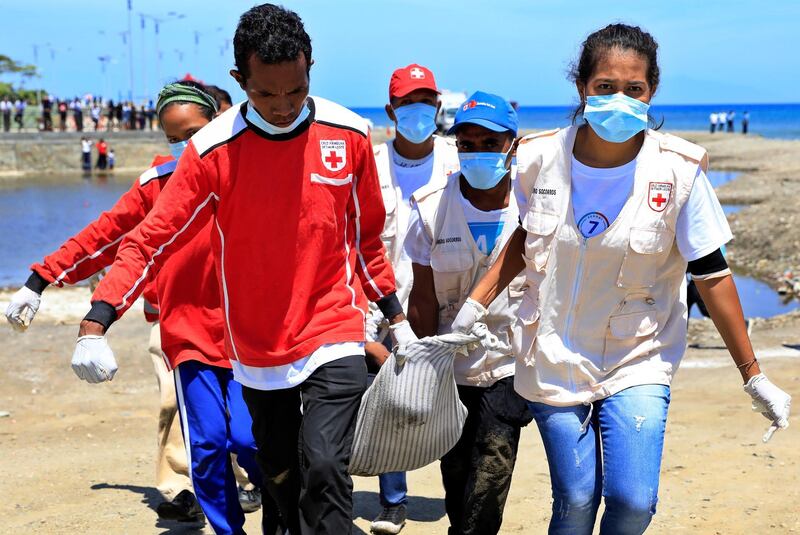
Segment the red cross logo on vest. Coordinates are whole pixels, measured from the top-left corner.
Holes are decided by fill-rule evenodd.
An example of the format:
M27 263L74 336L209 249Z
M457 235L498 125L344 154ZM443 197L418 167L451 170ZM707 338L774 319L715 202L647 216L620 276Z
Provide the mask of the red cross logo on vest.
M648 201L648 206L653 210L657 212L661 212L665 210L669 203L673 186L671 183L657 182L649 182Z
M410 70L410 77L413 79L424 79L425 75L424 71L419 68L415 67Z
M347 161L346 142L343 140L320 140L321 158L323 164L326 169L332 172L337 172L345 168Z

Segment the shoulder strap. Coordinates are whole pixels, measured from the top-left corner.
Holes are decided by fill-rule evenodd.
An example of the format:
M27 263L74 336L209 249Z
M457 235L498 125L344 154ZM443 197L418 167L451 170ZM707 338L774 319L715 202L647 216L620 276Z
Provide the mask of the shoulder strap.
M526 144L535 139L547 137L550 137L558 133L562 129L558 128L547 130L524 135L519 141L518 145Z
M688 141L675 135L648 130L648 134L657 139L661 150L672 152L679 154L686 159L695 162L699 165L705 173L708 168L708 155L706 149L698 145Z

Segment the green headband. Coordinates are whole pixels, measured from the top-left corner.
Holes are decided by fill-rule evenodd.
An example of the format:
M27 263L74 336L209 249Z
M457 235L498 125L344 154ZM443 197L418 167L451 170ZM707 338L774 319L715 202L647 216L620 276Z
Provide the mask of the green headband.
M190 86L177 83L172 83L163 87L159 93L156 107L156 111L159 116L164 108L171 103L194 103L203 107L212 108L215 114L218 110L215 99L205 92L195 87Z

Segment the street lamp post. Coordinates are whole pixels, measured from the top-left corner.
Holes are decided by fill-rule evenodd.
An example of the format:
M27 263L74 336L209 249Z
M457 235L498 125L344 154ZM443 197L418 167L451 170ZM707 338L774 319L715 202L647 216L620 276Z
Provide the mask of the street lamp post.
M142 65L142 93L144 97L149 99L150 95L147 83L147 71L146 50L146 40L144 36L146 25L146 15L139 13L140 20L142 51L141 61Z
M144 19L146 18L151 20L154 24L156 55L156 65L157 85L161 85L161 64L162 52L160 48L159 33L160 25L166 22L185 18L186 15L172 11L168 13L166 18L161 18L151 15L143 13L139 13L142 20L142 25L144 28Z
M130 79L129 80L130 84L128 94L128 99L131 103L133 101L134 81L133 51L132 36L132 0L127 0L128 24L128 40L129 70Z
M97 57L101 64L101 71L103 75L104 79L104 89L105 97L107 100L110 93L110 88L107 69L108 64L112 58L109 54Z

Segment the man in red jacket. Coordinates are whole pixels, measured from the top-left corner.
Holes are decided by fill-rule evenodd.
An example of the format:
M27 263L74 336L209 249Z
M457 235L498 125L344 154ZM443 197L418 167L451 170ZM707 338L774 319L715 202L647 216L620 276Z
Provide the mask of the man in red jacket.
M103 334L141 292L152 271L185 245L197 231L196 218L207 210L212 211L212 252L221 286L226 348L237 381L243 384L267 488L277 502L290 533L347 533L351 530L352 482L347 472L357 409L366 384L364 349L367 299L376 302L389 322L396 341L403 345L415 340L395 293L394 275L380 239L385 215L366 121L346 109L324 99L308 96L311 43L297 14L269 3L249 9L241 18L233 41L237 69L230 72L248 96L248 101L227 111L191 138L170 181L147 218L121 244L113 267L94 294L92 309L81 324L73 365L101 378L115 363Z
M157 507L159 517L186 521L202 519L198 501L214 531L221 534L240 534L244 520L229 456L231 452L237 453L239 464L247 470L251 481L260 487L262 483L255 459L255 446L251 431L252 424L241 394L241 386L233 380L230 362L224 353L222 313L218 280L213 260L210 255L212 222L209 212L195 218L194 223L200 231L175 254L146 288L147 303L157 303L160 310L145 306L145 312L149 320L160 320L161 345L156 368L174 370L175 389L171 384L160 384L162 395L161 421L166 420L159 437L162 444L178 409L197 498L191 493L188 477L184 488ZM26 285L13 297L6 314L13 327L23 329L29 324L38 307L40 293L50 284L75 283L110 264L123 237L145 218L166 186L190 137L214 117L216 110L215 100L196 83L179 82L165 86L159 94L158 119L168 141L173 158L157 157L156 165L143 173L128 192L108 211L38 264L34 264ZM99 382L113 377L117 365L109 354L95 363L105 368L98 374L98 366L87 366L76 351L73 366L78 376L89 382ZM274 533L278 528L278 516L271 501L266 499L262 523L265 533ZM164 397L177 397L179 402L165 403ZM173 382L173 373L158 376Z

